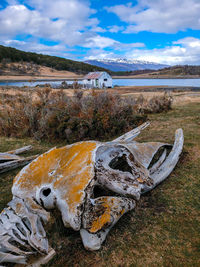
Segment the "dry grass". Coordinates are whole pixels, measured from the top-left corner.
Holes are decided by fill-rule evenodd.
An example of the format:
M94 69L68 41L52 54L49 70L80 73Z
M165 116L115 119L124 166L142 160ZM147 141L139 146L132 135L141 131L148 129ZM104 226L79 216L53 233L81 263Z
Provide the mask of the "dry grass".
M140 141L162 141L173 142L175 129L179 127L183 128L185 137L184 152L176 168L167 180L155 189L141 198L136 209L123 217L110 233L102 249L97 252L88 252L83 248L79 234L69 230L64 229L61 222L57 220L53 222L49 236L53 245L57 247L57 255L48 266L152 266L199 266L200 262L199 255L199 248L200 242L199 233L200 229L199 204L199 193L200 185L199 180L200 148L200 117L196 114L200 114L200 105L196 103L183 106L176 107L171 112L159 114L150 115L151 123L149 130L144 131L138 139Z
M124 215L121 219L111 231L101 250L96 252L89 252L84 249L78 232L64 228L59 215L57 212L53 212L52 220L48 227L48 236L50 243L55 249L57 253L52 261L46 266L80 266L89 267L118 266L135 266L139 267L148 266L182 266L186 267L195 266L200 266L200 260L199 256L200 248L200 237L199 195L200 185L199 181L200 151L200 103L186 104L188 105L175 106L174 109L166 113L156 114L149 115L151 122L151 126L141 134L137 140L142 142L149 141L163 141L172 143L174 138L174 133L177 128L182 127L185 135L184 151L180 160L176 168L167 180L152 191L142 197L138 204L136 210ZM55 144L43 143L29 139L2 138L0 140L0 147L2 152L17 147L24 145L33 144L35 148L34 152L39 153L43 152ZM12 183L12 179L18 170L2 175L0 187L1 193L0 198L1 210L11 198L10 190Z

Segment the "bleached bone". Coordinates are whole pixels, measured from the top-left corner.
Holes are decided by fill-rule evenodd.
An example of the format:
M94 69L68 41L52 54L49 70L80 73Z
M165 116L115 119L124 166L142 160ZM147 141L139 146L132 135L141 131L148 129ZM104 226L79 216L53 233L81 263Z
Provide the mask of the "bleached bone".
M181 129L177 130L173 147L167 143L154 142L140 143L132 140L150 123L146 123L111 142L104 143L93 141L81 142L59 148L54 148L38 157L20 171L14 180L12 189L13 199L0 215L0 262L13 262L22 263L26 261L31 253L48 254L39 259L36 263L28 266L37 266L48 261L53 256L55 252L48 247L48 243L42 223L49 220L49 214L46 210L56 208L60 210L64 225L80 231L84 247L90 250L96 250L100 248L110 230L123 214L133 209L142 194L152 189L166 178L172 171L178 162L183 146L183 133Z
M148 191L152 189L168 177L169 175L175 167L178 161L182 151L184 140L183 132L182 129L177 129L179 130L176 130L174 146L173 146L172 150L169 155L163 163L162 165L158 166L158 167L150 176L151 178L154 182L152 186L146 191Z
M160 166L164 161L166 158L167 154L167 150L165 148L159 160L151 167L149 171L150 171L150 174L154 173Z
M136 128L130 131L114 140L112 141L115 142L129 142L136 138L140 133L143 130L151 124L148 122L146 122Z
M7 152L6 153L18 155L26 152L31 150L32 148L32 147L30 144L29 146L25 146L17 149L16 150L12 150Z
M47 255L38 257L38 259L36 259L33 263L29 264L28 263L28 267L38 267L42 265L46 264L54 257L56 253L54 249L51 248L48 253Z
M8 161L18 160L22 159L22 158L16 155L7 153L0 153L0 162L5 161L3 162Z
M15 160L7 161L9 162L0 163L0 173L3 173L13 169L17 168L21 166L27 165L29 163L39 155L34 155L36 156L25 157L27 158L22 158Z
M42 224L43 220L47 221L49 218L49 214L44 210L43 210L30 200L25 202L21 198L14 197L13 200L8 203L8 208L4 209L0 215L0 263L5 262L9 262L20 263L25 264L27 255L34 254L37 252L47 254L49 249L45 231L44 230Z

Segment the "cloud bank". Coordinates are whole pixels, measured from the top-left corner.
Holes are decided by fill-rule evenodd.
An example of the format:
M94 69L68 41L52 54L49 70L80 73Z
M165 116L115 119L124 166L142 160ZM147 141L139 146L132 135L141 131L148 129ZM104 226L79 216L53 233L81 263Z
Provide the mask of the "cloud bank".
M109 0L110 7L102 6L101 11L97 5L98 1L82 0L7 0L7 5L0 5L0 43L4 45L11 46L27 51L31 51L76 59L122 57L145 60L168 64L199 64L200 60L200 41L199 37L192 36L191 32L200 30L200 0L138 0L136 4L130 1L121 1L121 4L116 5L114 0ZM145 36L151 34L155 36L161 33L166 35L161 41L162 48L150 48L151 39ZM136 38L138 33L143 37L141 41ZM173 40L167 41L168 35L173 36ZM185 33L191 28L189 36ZM102 15L104 11L106 20ZM179 32L182 32L181 39Z
M200 1L198 0L152 0L140 0L137 5L134 6L130 3L121 5L117 5L109 7L106 7L106 11L116 14L120 19L128 24L127 28L125 29L124 33L134 33L144 31L148 31L158 33L175 33L178 31L183 31L187 29L191 29L198 30L200 29Z

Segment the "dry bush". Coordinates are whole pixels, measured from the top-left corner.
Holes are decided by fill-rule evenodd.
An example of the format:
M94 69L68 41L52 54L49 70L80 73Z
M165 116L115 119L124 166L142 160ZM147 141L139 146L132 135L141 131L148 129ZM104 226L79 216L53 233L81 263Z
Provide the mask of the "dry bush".
M39 88L24 94L19 94L12 96L5 93L1 94L0 103L0 134L5 136L26 137L26 136L33 137L39 140L45 139L50 140L65 140L70 143L81 140L94 139L101 140L110 139L131 129L136 127L147 119L146 115L147 111L146 103L144 99L124 98L117 94L112 94L105 92L95 92L93 91L89 94L84 96L83 91L75 90L73 97L69 97L61 90L56 91L49 88ZM161 111L160 102L165 105L161 110L166 110L165 96L161 100L156 98L149 101L148 106L150 112Z
M172 106L173 99L170 93L166 92L165 92L163 96L155 96L148 100L147 100L142 96L144 95L140 95L137 100L138 107L138 111L143 114L155 113L159 113L170 110Z

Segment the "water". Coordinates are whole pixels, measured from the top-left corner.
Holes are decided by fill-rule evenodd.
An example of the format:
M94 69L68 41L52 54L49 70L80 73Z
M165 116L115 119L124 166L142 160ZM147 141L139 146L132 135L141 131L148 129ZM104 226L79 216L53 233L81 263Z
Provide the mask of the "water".
M200 79L114 79L113 82L114 85L123 86L181 86L196 87L200 87Z
M118 86L181 86L196 87L200 87L200 79L113 79L113 86L117 85ZM33 87L37 85L43 85L47 83L52 85L54 87L61 85L61 84L63 80L59 80L61 81L42 81L26 82L28 81L22 82L13 81L5 82L1 82L0 80L0 86L6 86L4 85L11 86L20 86L18 87L28 86ZM73 83L73 81L69 80L65 81L69 84ZM82 83L82 80L77 82Z
M0 86L11 86L24 87L22 86L35 87L37 85L51 84L52 86L53 87L60 86L63 81L64 80L56 81L51 81L45 80L47 81L34 81L30 82L24 81L13 81L1 82L0 80ZM65 81L69 84L73 83L73 81ZM81 83L81 81L78 82Z

